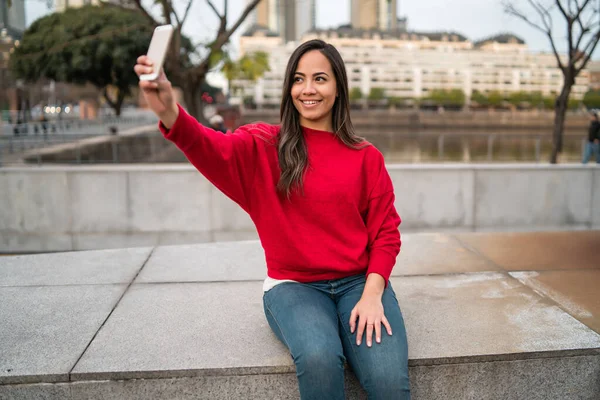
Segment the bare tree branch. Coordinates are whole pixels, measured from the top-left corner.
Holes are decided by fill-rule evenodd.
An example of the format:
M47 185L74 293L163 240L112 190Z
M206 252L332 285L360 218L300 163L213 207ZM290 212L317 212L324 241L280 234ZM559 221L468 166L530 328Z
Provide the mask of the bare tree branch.
M546 36L547 36L549 40L559 67L564 73L565 67L560 58L560 56L556 48L552 35L552 19L547 9L543 8L540 4L536 4L533 0L528 0L542 18L543 19L546 30L539 25L533 22L522 12L516 9L511 2L504 2L505 8L505 12L518 18L524 21L531 26L540 31ZM549 22L546 22L546 17L549 18Z
M182 19L181 18L181 23L180 21L179 26L183 26L189 14L193 0L189 0Z
M510 4L511 3L506 3L505 8L505 12L521 19L534 28L540 31L545 34L548 32L545 29L529 20L526 16L515 8L514 5Z
M243 12L233 26L227 31L222 35L218 36L216 40L214 45L218 46L218 50L228 41L232 34L236 31L246 18L249 14L261 0L254 0L247 5Z
M172 23L171 17L172 9L170 5L170 1L168 0L160 0L160 4L162 5L163 11L163 16L165 19L165 23L171 25Z
M219 18L223 18L212 2L211 0L206 0L208 4Z
M583 4L580 7L577 0L575 0L575 2L577 6L578 9L576 14L574 17L574 19L578 19L583 11L590 1L591 0L585 0Z
M588 26L584 26L581 20L581 16L580 15L576 18L576 22L578 23L580 29L580 33L576 44L575 45L575 49L578 50L584 37L590 32L590 27Z
M590 59L597 45L600 40L600 31L598 31L590 40L585 47L583 51L584 56L582 64L577 68L575 70L575 75L579 74L586 66Z
M161 24L157 22L142 5L141 2L141 0L133 0L135 4L136 4L138 8L147 19L151 22L153 26L157 26Z
M565 7L561 4L560 0L556 0L556 3L559 9L565 18L566 19L568 20L569 19L569 15L568 14L564 8Z

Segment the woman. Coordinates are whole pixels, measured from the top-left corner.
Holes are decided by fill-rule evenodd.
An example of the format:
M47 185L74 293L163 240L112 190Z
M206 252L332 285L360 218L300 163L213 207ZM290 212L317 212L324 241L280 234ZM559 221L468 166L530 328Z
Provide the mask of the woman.
M198 170L218 188L248 212L256 226L265 253L268 271L264 286L264 306L266 317L273 332L289 349L294 360L302 399L344 399L344 365L347 361L371 399L410 399L406 334L397 300L388 279L400 248L399 217L394 207L393 187L381 153L373 146L355 134L350 118L347 76L342 58L334 47L320 40L311 40L299 46L290 57L283 86L280 127L261 123L242 126L231 134L223 135L201 125L174 102L171 86L164 74L155 82L140 81L140 86L150 107L161 119L160 128L166 138L174 142ZM134 69L138 75L152 72L152 63L143 55Z

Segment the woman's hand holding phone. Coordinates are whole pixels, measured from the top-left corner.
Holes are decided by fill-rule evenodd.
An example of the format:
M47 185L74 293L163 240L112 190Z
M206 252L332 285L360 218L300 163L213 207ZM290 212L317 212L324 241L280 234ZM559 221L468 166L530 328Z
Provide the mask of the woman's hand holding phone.
M152 81L144 80L140 80L139 86L149 107L160 119L165 127L169 129L174 125L179 113L179 109L175 100L172 87L163 70L161 70L157 79ZM134 70L137 75L151 74L154 70L153 63L146 55L138 57Z

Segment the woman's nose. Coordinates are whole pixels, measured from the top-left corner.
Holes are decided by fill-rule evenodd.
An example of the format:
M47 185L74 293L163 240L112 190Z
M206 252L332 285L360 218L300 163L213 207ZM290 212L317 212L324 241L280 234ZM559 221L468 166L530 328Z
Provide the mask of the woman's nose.
M303 89L303 94L314 94L316 91L314 87L311 83L307 82Z

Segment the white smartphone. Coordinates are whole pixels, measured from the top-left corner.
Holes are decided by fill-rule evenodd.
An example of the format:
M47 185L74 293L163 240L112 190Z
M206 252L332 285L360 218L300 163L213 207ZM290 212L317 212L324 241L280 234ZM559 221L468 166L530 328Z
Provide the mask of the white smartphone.
M158 78L164 63L174 29L172 25L163 25L155 28L148 50L147 55L153 62L153 72L149 74L143 74L139 76L139 80L152 81Z

